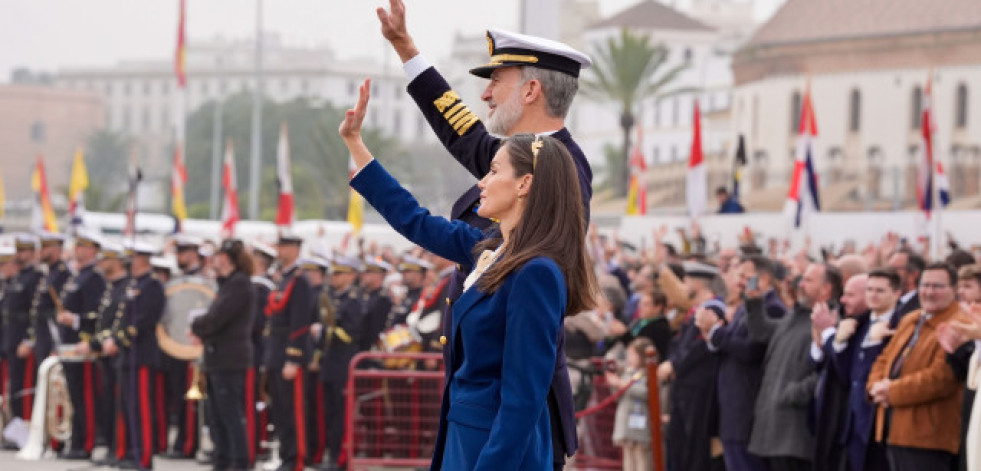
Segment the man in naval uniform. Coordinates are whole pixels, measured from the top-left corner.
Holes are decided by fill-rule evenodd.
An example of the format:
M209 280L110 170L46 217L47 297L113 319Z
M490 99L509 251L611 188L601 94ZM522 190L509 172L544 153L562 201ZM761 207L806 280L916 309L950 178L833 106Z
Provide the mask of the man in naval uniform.
M2 349L8 361L8 370L11 412L13 416L29 422L31 418L38 363L31 340L31 321L36 310L35 295L41 280L44 275L36 264L37 237L29 234L20 234L15 237L15 264L17 272L7 283L2 303L3 335Z
M66 237L61 234L50 232L44 232L39 236L41 245L40 258L47 275L42 279L35 294L34 302L36 307L32 321L34 348L36 357L39 362L56 352L56 347L61 344L60 334L56 322L57 306L61 301L62 294L65 286L72 274L67 265L62 258L63 247Z
M76 237L74 253L78 268L78 273L70 278L65 287L62 304L63 310L57 314L61 340L65 344L75 345L81 342L87 342L93 338L100 302L106 287L106 281L96 268L97 259L100 248L100 241L92 234L82 233ZM73 460L89 459L95 446L96 432L96 422L95 399L97 374L95 362L83 357L80 361L64 361L63 366L73 410L70 448L60 457Z
M522 133L547 134L564 143L577 167L587 224L589 219L592 172L586 157L565 126L565 118L577 90L580 70L592 64L588 56L564 44L546 39L497 30L487 30L489 62L471 70L471 74L490 80L481 98L490 108L487 126L466 106L441 75L419 52L407 30L404 3L400 0L390 0L390 12L380 7L377 11L384 36L391 44L399 56L409 80L408 91L445 147L459 163L478 179L488 174L491 161L502 143L501 137ZM552 422L553 455L556 469L564 467L565 456L573 456L578 448L574 406L564 351L564 330L560 330L557 348L559 352L547 401ZM475 184L454 205L450 216L482 229L489 227L491 222L476 215L480 192ZM462 294L462 283L471 267L462 267L449 290L451 303ZM445 371L449 374L454 368L452 346L444 346ZM452 325L452 308L444 316L444 329ZM443 407L449 407L445 393Z

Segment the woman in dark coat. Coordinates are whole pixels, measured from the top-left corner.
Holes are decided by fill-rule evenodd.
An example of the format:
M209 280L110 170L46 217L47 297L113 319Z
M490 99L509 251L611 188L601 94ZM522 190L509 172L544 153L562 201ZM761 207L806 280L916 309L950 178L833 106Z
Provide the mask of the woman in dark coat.
M251 257L242 242L236 239L229 239L224 242L213 260L213 266L218 276L219 290L207 313L194 319L191 325L192 334L204 345L203 369L207 374L207 394L211 405L208 409L211 436L214 443L214 470L244 470L249 468L245 418L245 397L244 390L246 370L251 366L253 351L250 335L253 321L254 288L249 278L253 270Z

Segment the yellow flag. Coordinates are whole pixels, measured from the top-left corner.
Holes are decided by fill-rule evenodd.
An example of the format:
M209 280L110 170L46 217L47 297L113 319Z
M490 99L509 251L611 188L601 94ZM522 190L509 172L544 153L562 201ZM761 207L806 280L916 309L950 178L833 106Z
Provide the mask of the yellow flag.
M348 210L347 221L352 225L352 235L356 236L360 233L363 226L363 220L364 204L363 197L353 189L350 192L349 206Z
M73 164L69 188L69 199L71 206L77 203L79 195L87 189L89 185L89 179L86 166L85 165L83 151L79 148L76 152Z

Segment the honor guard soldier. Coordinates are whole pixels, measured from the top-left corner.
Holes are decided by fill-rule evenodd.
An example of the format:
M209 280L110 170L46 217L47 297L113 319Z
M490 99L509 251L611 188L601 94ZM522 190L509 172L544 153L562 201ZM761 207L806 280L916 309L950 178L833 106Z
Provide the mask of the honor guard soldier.
M347 382L349 365L353 356L360 350L359 335L364 325L365 311L356 283L360 268L360 262L355 258L344 256L337 256L332 260L330 279L330 296L333 303L333 310L326 310L324 322L324 338L326 353L322 361L321 379L324 383L325 407L327 430L327 446L329 455L328 470L342 469L346 464L347 457L343 456L342 443L344 432L345 403L343 392Z
M72 274L67 265L62 259L62 252L65 239L64 235L51 232L45 232L40 235L41 250L40 255L42 270L46 270L46 276L42 278L35 295L36 310L32 323L33 330L34 350L39 362L55 352L55 347L61 344L60 334L55 320L65 286Z
M3 327L3 350L8 362L8 370L11 414L28 422L31 418L36 374L38 365L31 340L31 323L36 309L35 294L43 275L42 271L36 266L37 237L29 234L20 234L15 237L15 260L16 274L8 280L2 305Z
M434 282L426 291L414 310L419 315L413 315L413 325L422 338L423 352L441 352L443 348L442 340L446 338L440 335L442 323L442 314L448 309L449 303L450 286L456 269L455 265L449 260L433 255L433 269L437 271L437 276ZM433 363L428 363L424 367L429 370L434 370L439 366Z
M96 365L92 358L76 355L75 344L89 342L93 338L99 314L100 301L106 289L106 281L96 268L101 243L95 235L82 233L76 237L74 252L79 272L70 278L65 286L62 305L63 310L57 314L61 343L72 348L63 350L62 362L73 409L71 439L71 446L60 458L76 460L89 459L95 445L96 433L95 397L96 387Z
M0 246L0 308L2 308L9 284L17 274L18 270L15 260L16 250L10 246ZM5 387L8 383L9 379L9 367L8 358L6 352L3 348L4 336L3 334L6 323L6 316L0 310L0 396L5 404L10 404L10 398Z
M177 425L177 434L170 450L165 450L164 457L171 459L194 459L198 450L199 436L198 403L185 398L186 392L191 388L194 378L192 361L173 358L165 352L161 352L162 370L164 376L167 417L167 423ZM214 284L203 276L203 258L200 252L202 241L196 237L184 234L179 234L173 238L176 254L176 270L172 272L169 281L161 280L167 288L179 283L199 283L214 288ZM188 313L178 313L183 316Z
M279 439L280 471L304 470L307 455L305 406L304 393L305 371L310 358L310 309L312 293L308 282L301 274L297 261L303 240L297 235L284 231L280 236L277 246L280 279L275 290L269 296L266 307L267 323L266 356L265 363L271 390L273 421Z
M125 291L125 305L117 314L113 330L118 347L120 362L119 377L122 401L121 406L124 414L128 455L124 461L120 463L120 467L135 466L141 469L152 469L153 463L152 459L155 449L154 433L160 431L158 420L159 414L154 414L154 407L159 408L161 402L155 391L153 379L160 369L160 354L156 333L156 326L160 321L165 302L164 288L161 282L152 276L150 260L156 250L148 244L137 241L131 249L131 275Z
M118 314L125 306L125 297L129 279L126 267L126 253L121 245L113 242L103 241L98 266L106 281L104 289L100 295L97 311L98 315L93 328L94 335L87 340L76 345L76 354L83 355L98 354L97 364L99 375L98 392L95 404L99 434L110 447L105 458L96 464L105 465L113 465L126 457L126 432L122 410L118 406L122 401L118 378L119 359L118 348L112 329Z
M265 352L265 341L263 333L266 322L265 311L269 295L276 287L269 276L269 271L278 254L274 248L257 241L252 243L253 265L254 271L251 279L255 293L252 336L253 352L253 365L246 373L246 431L249 444L249 455L250 467L254 467L258 455L261 451L261 442L266 439L269 406L267 398L263 398L267 381L259 379L266 377L263 361ZM260 401L264 404L262 410L257 409Z
M393 303L387 294L383 292L384 279L393 267L379 258L371 258L364 261L364 269L360 276L360 285L363 308L365 315L363 329L353 333L356 337L358 333L364 333L359 338L359 351L365 351L370 350L378 340L380 334L385 328L385 324L393 307Z
M406 289L406 294L390 312L382 330L386 330L396 325L405 324L408 316L414 309L422 294L428 271L432 266L429 262L406 254L398 266L402 278L402 282Z
M311 326L311 341L312 345L311 358L307 372L306 395L307 405L306 414L308 426L307 441L309 453L306 464L311 467L317 467L321 464L326 444L326 427L324 407L324 385L320 380L320 362L324 354L323 345L323 319L325 310L332 308L325 285L325 280L329 264L327 260L319 256L314 255L302 259L298 262L311 288L311 304L310 308Z
M400 0L390 0L390 10L378 9L383 34L401 58L409 82L408 92L444 146L459 163L479 180L489 172L491 162L502 141L498 136L512 136L519 133L549 134L566 146L577 168L585 218L588 224L592 191L592 171L584 153L565 126L565 118L577 90L580 70L592 66L588 56L562 43L542 38L493 29L487 31L489 62L470 70L471 75L491 80L480 98L489 104L490 112L486 126L468 107L440 74L419 51L407 30L404 3ZM566 456L573 456L578 448L574 405L565 356L559 354L547 403L554 425L552 429L554 469L562 470ZM482 230L490 227L491 222L476 215L480 191L475 184L455 202L450 216ZM451 283L448 297L453 300L459 299L466 274L458 270ZM449 366L453 357L452 348L444 348L444 361ZM444 313L443 326L452 325L452 308ZM558 351L564 351L564 330L559 330ZM449 335L448 326L443 335ZM446 367L447 376L452 368Z

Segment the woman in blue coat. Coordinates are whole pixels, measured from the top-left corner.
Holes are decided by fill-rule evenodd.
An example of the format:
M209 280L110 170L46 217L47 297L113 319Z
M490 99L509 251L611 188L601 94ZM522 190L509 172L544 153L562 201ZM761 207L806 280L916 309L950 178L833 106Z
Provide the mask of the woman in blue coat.
M450 221L430 214L375 161L359 135L369 99L370 80L364 81L355 110L349 110L339 130L359 169L350 183L401 235L432 252L471 269L462 297L453 306L453 326L443 348L450 350L449 379L443 398L439 433L432 463L432 470L552 470L552 447L546 398L557 357L556 344L564 316L592 308L596 286L595 275L585 249L585 225L576 168L564 145L547 136L519 135L509 138L492 160L490 172L478 184L482 194L478 215L499 221L499 232L484 233L460 221Z

